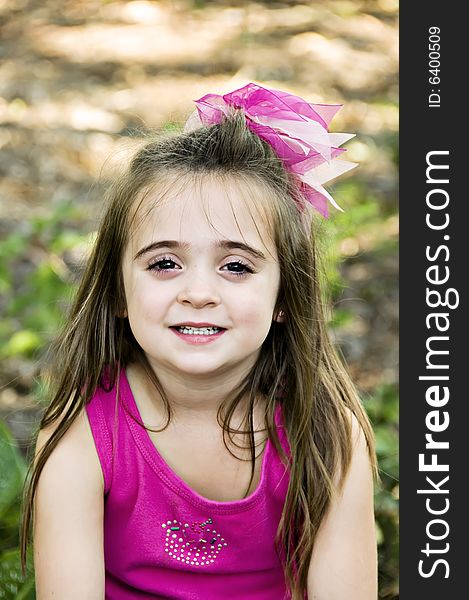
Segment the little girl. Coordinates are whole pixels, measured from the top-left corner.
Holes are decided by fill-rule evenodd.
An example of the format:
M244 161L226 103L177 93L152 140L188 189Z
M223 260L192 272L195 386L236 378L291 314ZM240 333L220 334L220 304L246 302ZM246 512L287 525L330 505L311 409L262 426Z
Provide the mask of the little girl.
M55 346L55 360L49 372L54 394L40 424L31 478L26 488L22 530L22 557L24 566L30 525L33 521L35 577L38 600L127 600L138 599L223 600L376 600L376 548L373 513L373 476L376 471L372 431L356 392L329 339L318 270L312 209L327 218L327 201L334 202L321 184L355 165L336 158L349 135L328 133L328 124L340 106L314 105L292 95L251 84L224 96L208 95L200 100L183 133L149 142L135 154L126 173L109 190L109 204L67 323Z

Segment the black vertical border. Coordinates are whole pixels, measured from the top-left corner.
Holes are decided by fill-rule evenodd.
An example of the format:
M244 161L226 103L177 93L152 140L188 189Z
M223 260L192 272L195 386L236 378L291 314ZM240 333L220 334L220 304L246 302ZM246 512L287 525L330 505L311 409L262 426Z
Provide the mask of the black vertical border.
M469 314L467 308L467 281L469 274L469 185L463 185L463 179L469 171L464 163L469 155L465 148L468 125L467 107L469 100L468 50L469 28L458 3L429 0L423 3L401 2L400 9L400 390L400 591L402 600L447 600L468 597L469 489L469 432L468 405L469 350L466 343L469 332ZM439 422L443 422L446 411L449 422L447 429L433 435L434 440L448 441L449 449L425 450L428 412L437 409L426 402L426 391L432 385L449 386L449 401L439 408ZM431 85L430 80L429 33L432 26L440 29L440 83ZM426 288L440 290L442 297L450 287L457 291L449 296L451 304L459 296L459 304L456 308L428 307L426 297ZM448 155L434 155L432 162L449 165L449 170L431 171L437 177L450 179L448 184L426 183L427 152L448 151ZM427 370L426 359L428 338L437 335L450 337L448 341L433 341L433 348L450 352L435 358L434 363L449 365L449 369ZM444 189L451 199L446 210L431 210L427 205L427 194L432 189ZM419 468L420 453L426 453L426 462L431 461L431 454L436 453L438 463L449 465L448 472L422 472ZM428 329L425 318L432 312L447 313L450 324L447 332L437 332L433 319ZM432 285L427 281L427 268L437 264L442 277L448 266L449 278L446 284ZM450 220L447 228L439 231L430 229L426 224L427 212L442 222L446 211ZM426 480L426 476L447 493L419 494L418 489L434 489ZM448 523L448 536L433 541L427 534L428 530L436 537L445 535L445 524L430 521L440 518ZM449 375L449 381L433 381L418 379L426 375ZM448 508L446 513L433 516L426 508L427 498L433 510ZM443 248L432 262L426 256L427 246L432 257L440 246L447 246L450 255ZM430 106L430 93L440 94L439 106ZM445 193L436 192L430 197L442 201ZM422 559L421 568L429 576L423 577L419 572L419 563ZM423 553L428 542L431 552ZM447 483L439 484L448 475Z

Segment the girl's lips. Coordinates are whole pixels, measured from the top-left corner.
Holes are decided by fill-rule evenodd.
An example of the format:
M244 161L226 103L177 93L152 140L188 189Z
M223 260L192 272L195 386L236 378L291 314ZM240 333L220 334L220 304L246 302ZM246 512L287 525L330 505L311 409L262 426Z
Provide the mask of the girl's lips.
M212 327L216 328L225 329L224 328L212 323L205 322L201 323L193 322L182 322L176 324L170 327L180 327L184 326L191 327L199 327L197 328L204 327Z
M197 344L202 344L209 343L218 339L221 335L225 333L226 329L222 329L218 332L214 334L185 334L179 331L174 326L169 328L179 337L188 343L196 345Z

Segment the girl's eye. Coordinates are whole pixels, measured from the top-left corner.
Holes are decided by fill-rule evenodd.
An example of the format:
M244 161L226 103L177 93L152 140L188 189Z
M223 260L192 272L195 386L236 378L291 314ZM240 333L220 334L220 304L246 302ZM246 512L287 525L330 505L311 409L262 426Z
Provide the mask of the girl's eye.
M239 277L244 277L248 275L253 273L253 270L246 264L239 260L237 261L233 261L223 266L228 267L234 267L234 270L230 269L229 268L229 272L234 274Z
M173 270L176 265L175 261L168 258L164 258L159 260L152 263L148 266L148 270L158 272L168 272Z

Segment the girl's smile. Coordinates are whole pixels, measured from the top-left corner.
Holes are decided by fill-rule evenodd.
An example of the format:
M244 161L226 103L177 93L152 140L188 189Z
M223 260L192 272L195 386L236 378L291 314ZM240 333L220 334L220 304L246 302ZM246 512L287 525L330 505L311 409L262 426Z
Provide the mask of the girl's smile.
M233 385L253 366L271 326L279 287L280 275L276 250L268 229L252 199L256 197L257 207L263 202L260 190L233 179L222 184L215 179L205 178L197 194L194 189L172 190L162 201L150 195L139 209L145 216L131 238L124 256L123 273L128 318L134 337L146 354L157 376L182 377L189 386L191 379L209 378L215 388L228 377Z
M186 342L192 344L203 344L213 342L226 332L226 329L211 326L209 327L187 327L189 326L177 327L174 326L169 328L179 337Z

